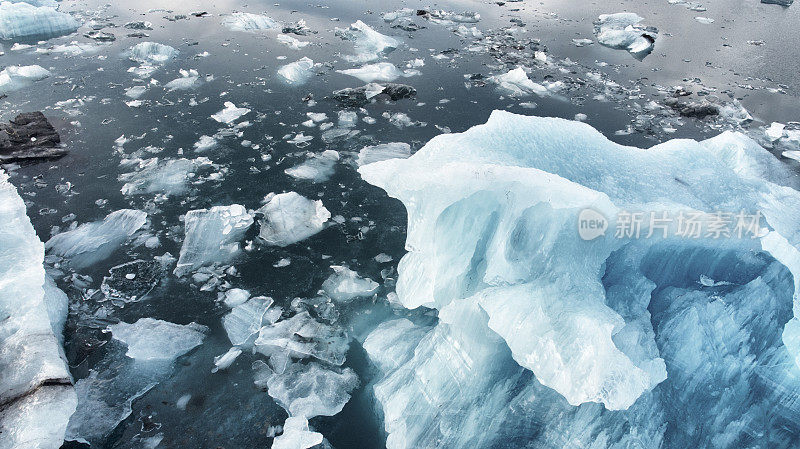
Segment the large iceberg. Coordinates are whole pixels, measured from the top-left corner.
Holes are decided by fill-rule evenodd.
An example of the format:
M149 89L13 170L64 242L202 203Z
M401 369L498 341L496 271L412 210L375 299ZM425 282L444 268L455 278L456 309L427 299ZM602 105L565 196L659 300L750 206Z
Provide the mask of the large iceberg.
M798 177L747 136L729 131L706 141L672 140L646 150L614 144L588 125L563 119L528 117L495 110L488 122L460 134L441 134L408 159L391 159L359 167L362 177L404 203L408 212L407 253L398 265L397 301L410 310L421 306L439 310L435 325L400 320L382 325L367 337L363 347L383 374L373 387L384 416L388 447L492 447L502 441L518 441L526 447L551 447L554 440L577 447L746 447L762 444L772 447L793 447L800 430L793 418L800 389L800 322L794 315L800 312L800 198Z
M67 315L67 298L46 275L43 265L44 246L37 236L26 213L25 204L4 172L0 170L0 247L0 449L28 448L57 449L62 445L68 420L76 407L76 395L72 385L72 380L62 348L64 323Z
M53 37L73 33L80 27L80 23L69 14L57 11L52 5L34 5L27 2L16 2L2 1L0 5L0 40L6 40L20 38L43 37Z

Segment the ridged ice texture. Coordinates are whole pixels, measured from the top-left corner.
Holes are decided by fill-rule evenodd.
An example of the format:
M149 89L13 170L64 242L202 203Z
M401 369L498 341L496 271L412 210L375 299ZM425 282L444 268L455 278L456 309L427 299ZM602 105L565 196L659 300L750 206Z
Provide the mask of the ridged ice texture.
M666 441L669 447L791 446L799 437L800 371L794 361L800 350L800 328L791 308L798 314L797 281L800 277L800 199L796 177L769 153L742 134L727 132L707 141L674 140L646 150L616 145L586 124L551 118L528 117L495 111L487 123L459 134L437 136L409 159L393 159L360 167L361 177L404 202L408 211L407 255L399 262L398 301L407 308L423 306L439 309L439 325L427 330L406 326L395 340L409 346L405 354L386 361L383 352L397 348L383 326L369 336L364 347L385 375L374 388L384 413L389 447L477 447L489 447L515 441L527 447L562 447L573 444L597 447L658 447ZM752 239L615 238L616 215L620 210L646 211L761 211L768 235ZM577 230L578 213L589 206L609 218L609 232L593 241L580 240ZM410 336L423 334L418 344L408 345Z
M53 6L35 6L22 2L5 2L0 2L0 40L12 39L37 36L48 37L53 37L74 32L80 27L79 22L69 14L57 11Z
M26 213L25 205L5 173L0 169L0 276L0 448L57 448L61 446L69 417L75 409L76 397L71 384L71 378L61 347L63 325L67 311L67 297L46 278L43 266L44 246L37 236Z

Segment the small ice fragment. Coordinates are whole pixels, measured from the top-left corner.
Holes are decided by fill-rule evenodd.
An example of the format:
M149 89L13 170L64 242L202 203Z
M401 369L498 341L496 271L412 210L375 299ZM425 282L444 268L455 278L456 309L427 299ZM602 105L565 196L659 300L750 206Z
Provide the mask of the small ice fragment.
M307 57L304 57L295 62L281 66L277 73L287 83L291 85L301 85L308 81L313 73L314 61Z
M212 115L211 118L216 121L221 123L230 124L242 117L250 112L250 109L246 108L240 108L236 107L234 103L230 102L225 102L224 104L225 108L222 110Z
M266 204L257 211L264 215L260 222L261 227L259 235L268 245L287 246L309 237L324 229L324 225L331 216L330 212L325 208L320 200L311 200L304 197L295 192L289 192L276 195Z
M226 353L220 356L215 356L214 361L215 366L212 370L212 373L216 373L220 370L224 370L231 366L236 359L242 353L242 349L235 347L231 347Z
M363 278L354 271L344 266L332 266L334 273L329 276L322 284L322 289L328 297L337 302L345 303L357 298L366 297L370 297L377 291L379 284L369 278Z
M224 301L225 305L232 308L241 304L245 303L250 297L250 292L246 290L239 288L234 288L229 290L225 293L225 297Z

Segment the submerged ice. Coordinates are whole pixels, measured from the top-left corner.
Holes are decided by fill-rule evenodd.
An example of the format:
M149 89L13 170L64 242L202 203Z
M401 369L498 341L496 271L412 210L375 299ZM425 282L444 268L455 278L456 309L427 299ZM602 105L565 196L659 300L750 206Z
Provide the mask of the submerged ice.
M363 178L406 204L408 219L407 253L398 266L397 301L409 310L422 306L439 310L436 325L399 320L383 324L368 336L363 346L382 374L373 389L384 417L388 448L441 447L487 447L524 437L530 447L549 447L553 440L579 445L667 447L731 447L764 443L772 447L791 447L799 429L790 421L800 386L798 363L800 326L791 309L798 310L800 196L797 177L749 138L731 131L701 142L675 139L646 150L614 144L586 124L551 118L528 117L495 111L487 123L460 134L438 135L410 158L381 161L359 167ZM643 220L641 237L614 234L626 211L700 213L706 226L717 213L760 212L763 225L752 235L711 238L660 237L662 230ZM578 234L579 213L588 208L608 221L606 232L584 241ZM748 424L729 426L741 418Z

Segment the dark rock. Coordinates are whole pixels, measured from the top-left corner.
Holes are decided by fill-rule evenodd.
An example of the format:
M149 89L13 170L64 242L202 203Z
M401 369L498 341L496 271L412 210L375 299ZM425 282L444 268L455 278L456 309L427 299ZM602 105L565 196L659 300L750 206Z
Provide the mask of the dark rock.
M22 113L7 124L0 125L0 162L4 163L43 159L57 158L66 154L66 150L60 147L60 137L58 133L41 112Z
M406 98L410 98L416 95L416 89L410 86L402 84L389 83L382 86L383 90L377 95L371 98L367 98L367 90L368 86L364 86L356 88L349 88L343 89L333 92L333 98L344 106L351 107L359 107L368 104L372 99L387 98L392 101L397 101Z
M670 98L665 101L665 104L682 116L702 119L710 116L719 114L719 107L709 102L691 102L689 103L683 102L675 98Z
M761 0L761 3L766 4L775 4L783 6L790 6L793 2L793 0Z

